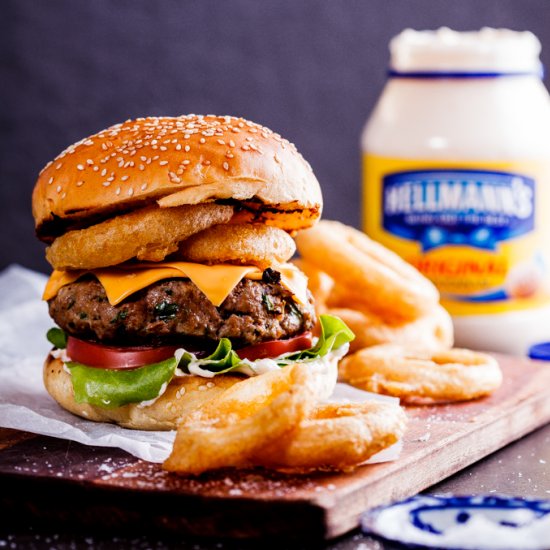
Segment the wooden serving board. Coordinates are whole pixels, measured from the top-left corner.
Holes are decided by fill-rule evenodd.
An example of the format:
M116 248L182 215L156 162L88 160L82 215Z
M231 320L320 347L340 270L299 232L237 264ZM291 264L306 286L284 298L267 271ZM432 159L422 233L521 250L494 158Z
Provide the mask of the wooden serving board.
M414 407L408 409L410 420L401 457L393 462L364 466L350 474L327 474L298 477L255 471L242 472L225 471L194 478L183 478L163 471L160 466L139 460L118 449L87 447L76 443L9 430L0 430L0 509L4 520L22 518L45 521L62 520L70 524L131 531L138 527L140 533L150 530L189 535L220 537L271 537L306 538L310 541L333 538L356 527L361 513L368 508L413 495L550 421L550 365L510 357L498 356L504 375L504 384L493 396L472 402L451 405Z

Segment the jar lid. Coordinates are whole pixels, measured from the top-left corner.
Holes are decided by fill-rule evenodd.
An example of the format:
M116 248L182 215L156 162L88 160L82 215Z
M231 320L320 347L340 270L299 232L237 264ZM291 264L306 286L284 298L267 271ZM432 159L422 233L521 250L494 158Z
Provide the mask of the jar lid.
M532 359L546 361L550 361L550 342L541 342L543 343L538 343L531 346L528 351L528 356Z
M541 75L542 67L539 57L541 46L540 42L534 34L527 31L521 32L504 29L483 28L479 31L459 32L443 27L437 30L418 31L411 29L406 29L390 41L391 65L390 74L423 73L447 73L468 72L492 76L510 73Z

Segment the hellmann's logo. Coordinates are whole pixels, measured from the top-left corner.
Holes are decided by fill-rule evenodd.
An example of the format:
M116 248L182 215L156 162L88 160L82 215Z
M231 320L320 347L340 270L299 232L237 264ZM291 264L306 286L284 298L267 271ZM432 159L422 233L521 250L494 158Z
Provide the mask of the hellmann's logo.
M532 231L534 226L535 188L534 180L522 175L499 172L460 170L431 171L404 172L387 175L383 181L383 224L385 229L396 236L420 242L425 250L448 244L464 245L487 249L495 249L498 242L514 238Z

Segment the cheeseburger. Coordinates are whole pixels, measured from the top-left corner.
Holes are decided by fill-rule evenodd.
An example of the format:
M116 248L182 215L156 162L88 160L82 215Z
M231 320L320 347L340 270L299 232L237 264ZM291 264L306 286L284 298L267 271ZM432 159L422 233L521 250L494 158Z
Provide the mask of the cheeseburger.
M296 249L291 235L316 223L322 211L320 187L310 167L292 144L267 128L240 118L190 115L186 116L135 119L108 128L69 147L43 169L34 188L32 201L37 237L49 245L45 256L54 269L43 295L56 326L47 333L54 347L44 363L44 380L47 391L65 409L91 420L115 422L123 426L140 429L173 429L182 416L238 381L298 361L310 363L325 394L329 394L336 380L336 365L353 336L340 319L321 315L318 339L311 336L317 319L305 276L289 261Z

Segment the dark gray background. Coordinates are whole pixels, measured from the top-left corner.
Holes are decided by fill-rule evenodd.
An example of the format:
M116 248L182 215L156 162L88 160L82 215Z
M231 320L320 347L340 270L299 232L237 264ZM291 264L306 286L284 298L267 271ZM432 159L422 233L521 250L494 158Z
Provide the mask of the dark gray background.
M550 1L544 0L112 0L0 0L0 268L13 262L44 271L50 269L43 258L43 245L35 239L29 203L32 189L39 169L70 143L121 120L136 116L193 113L237 114L269 126L294 142L313 166L325 193L325 216L359 225L360 161L358 145L360 131L383 86L388 57L387 42L406 26L421 29L445 25L461 30L473 30L485 25L535 31L543 43L543 60L550 60Z

